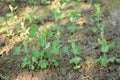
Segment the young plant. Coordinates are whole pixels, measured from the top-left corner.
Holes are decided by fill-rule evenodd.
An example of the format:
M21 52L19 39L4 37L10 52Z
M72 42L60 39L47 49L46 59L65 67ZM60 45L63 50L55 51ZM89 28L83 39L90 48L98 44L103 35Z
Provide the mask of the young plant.
M104 24L103 24L100 22L104 19L102 19L102 14L101 5L97 3L95 4L94 5L96 11L93 17L94 18L89 18L89 22L93 24L94 22L97 26L99 30L102 26L103 29ZM94 30L95 32L95 27L92 31ZM97 28L96 29L97 31Z
M101 49L104 54L108 52L110 48L114 47L115 46L115 42L113 42L109 44L107 43L106 39L98 39L98 43L101 45Z
M68 31L73 32L71 33L75 32L78 28L78 26L72 25L67 27Z
M79 12L75 11L70 11L72 12L69 12L70 17L70 21L72 24L73 26L75 22L80 18L81 14Z
M73 32L78 29L78 26L75 25L75 22L80 18L81 14L79 12L75 11L71 11L70 13L69 11L71 25L66 28L71 32Z
M58 21L61 19L65 18L67 13L61 13L60 8L61 7L58 7L54 9L53 8L52 12L55 18L56 25L58 25Z
M102 15L101 6L99 3L95 3L97 4L94 4L95 10L96 8L96 12L95 16L99 16L98 17Z
M9 24L13 23L16 18L17 20L17 15L14 15L14 11L18 8L16 7L12 7L14 6L9 5L9 10L10 8L11 13L9 13L5 16L9 17L9 21L8 24Z
M55 56L59 53L61 45L60 46L59 36L60 38L60 33L59 31L55 31L57 32L54 37L53 34L55 32L49 31L48 31L46 27L43 28L41 33L40 35L38 34L39 30L38 27L39 29L38 25L34 24L32 24L29 35L23 43L23 44L22 48L21 46L16 47L15 51L14 49L14 54L19 55L21 52L24 53L24 57L22 61L21 66L22 68L27 67L32 70L41 68L42 69L46 68L50 66L52 64L57 67L60 64L56 61ZM37 38L39 39L35 42L33 42L33 46L31 49L29 46L29 42L32 40L36 39ZM49 42L49 38L51 39L52 37L53 41L50 40Z
M115 61L115 57L109 58L107 58L106 53L108 53L109 49L115 46L115 42L113 42L109 44L108 45L106 39L98 39L98 42L101 46L101 50L104 55L105 56L99 57L101 58L96 59L96 62L100 63L103 67L106 67L110 62L114 62Z
M80 56L79 58L80 52L83 47L82 45L77 46L75 43L75 40L68 40L68 41L71 45L71 51L74 56L71 60L70 58L70 64L73 64L76 65L72 68L76 70L80 68L80 64L79 66L80 61L82 61L82 58Z
M110 62L114 62L115 61L115 57L108 58L108 57L104 55L104 56L97 59L96 58L96 62L100 63L102 65L100 66L106 67L107 67L107 66Z
M95 27L91 29L93 33L97 33L98 32L98 28L95 28Z

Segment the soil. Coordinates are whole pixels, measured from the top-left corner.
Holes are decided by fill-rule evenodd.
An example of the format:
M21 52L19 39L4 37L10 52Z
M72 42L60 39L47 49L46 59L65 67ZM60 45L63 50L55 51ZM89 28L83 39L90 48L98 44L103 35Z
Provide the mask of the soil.
M84 47L81 52L80 56L82 57L83 61L80 63L81 67L78 71L73 69L73 65L69 64L69 59L73 56L62 52L60 56L57 59L60 65L60 66L56 68L52 66L46 69L42 69L33 71L31 71L27 69L21 69L20 65L21 61L23 55L16 56L12 54L13 48L14 50L15 45L21 45L21 43L25 38L24 36L20 36L20 34L24 31L15 31L17 24L18 26L20 22L24 20L24 16L23 18L24 13L33 13L38 12L44 16L46 16L43 8L47 8L51 9L55 7L56 6L54 2L54 1L49 5L36 6L34 10L30 8L30 7L26 2L22 1L23 2L10 3L8 2L0 3L0 16L6 16L4 15L10 12L8 6L10 4L14 6L18 6L18 8L15 12L18 16L18 18L14 23L9 26L9 30L13 29L15 32L15 34L8 36L7 32L5 31L1 33L0 34L0 80L120 80L120 70L117 69L120 67L120 63L116 62L110 63L107 67L103 67L99 65L101 64L95 63L95 59L101 56L101 51L99 46L95 46L90 43L97 43L97 39L101 36L99 32L95 34L91 31L91 28L96 26L95 24L91 24L88 19L92 16L95 12L93 5L83 2L81 2L81 8L76 10L81 13L82 17L75 23L79 25L79 29L76 31L72 33L68 31L67 31L66 27L70 25L68 18L60 21L59 25L63 26L64 30L61 35L62 35L60 39L63 45L68 45L67 43L68 39L74 39L76 40L78 44L82 44ZM120 58L120 26L118 25L114 26L111 24L111 20L112 20L108 10L107 7L103 15L103 20L102 22L106 24L105 35L106 38L108 42L114 41L117 44L111 49L110 49L107 55L109 57L114 57ZM49 27L51 25L55 24L53 20L55 19L52 15L48 15L48 20L43 21L39 21L37 22L40 26L45 25ZM63 10L63 12L72 10L69 4L67 10ZM26 22L25 26L27 26L31 25ZM4 24L0 24L2 26L4 26Z

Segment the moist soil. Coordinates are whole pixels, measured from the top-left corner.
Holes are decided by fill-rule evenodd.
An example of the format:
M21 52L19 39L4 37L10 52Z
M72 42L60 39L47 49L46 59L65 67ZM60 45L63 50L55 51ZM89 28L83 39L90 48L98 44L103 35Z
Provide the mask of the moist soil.
M69 20L67 19L61 20L59 24L60 25L64 27L64 31L61 33L61 37L60 39L62 43L63 47L64 46L68 45L67 41L69 40L67 39L74 39L76 40L78 44L82 44L84 46L81 52L80 56L81 56L83 60L82 61L79 65L81 65L81 69L75 70L73 68L74 65L69 64L70 57L74 57L72 55L61 52L61 54L57 59L60 65L57 68L53 66L49 67L46 69L41 69L33 71L31 71L25 68L23 70L20 66L23 54L17 56L12 54L14 49L15 45L21 45L21 43L24 39L24 37L20 37L20 33L23 31L15 31L15 34L8 36L6 32L0 33L0 80L120 80L120 71L117 69L120 67L120 63L116 62L110 63L107 67L103 67L99 64L95 62L95 59L100 57L102 54L99 46L96 46L90 43L97 43L97 39L100 38L100 32L96 33L91 32L91 28L96 27L96 24L93 24L89 23L89 18L93 16L94 13L95 15L95 10L93 6L93 4L89 4L84 2L81 2L81 8L76 10L81 13L81 17L76 23L79 27L79 29L74 32L70 32L66 29L70 24ZM20 2L12 3L6 2L0 3L0 16L6 16L4 15L10 12L8 5L10 4L14 6L18 6L18 9L14 13L18 15L18 19L13 24L9 26L9 30L13 29L24 19L23 14L24 13L31 13L40 12L44 17L44 13L43 8L51 8L55 6L54 0L51 4L47 5L36 6L34 10L32 10L28 4L24 2ZM107 7L103 14L103 19L102 24L103 22L106 26L105 33L105 38L107 39L108 43L114 41L116 44L107 54L108 57L114 57L114 56L118 58L120 57L120 25L114 26L111 23L111 17L108 10ZM48 15L48 20L40 21L36 21L40 26L45 25L47 26L55 24L53 20L55 18L51 15ZM62 10L65 11L71 10L73 9L69 6L66 10ZM30 24L26 22L25 25L29 27Z

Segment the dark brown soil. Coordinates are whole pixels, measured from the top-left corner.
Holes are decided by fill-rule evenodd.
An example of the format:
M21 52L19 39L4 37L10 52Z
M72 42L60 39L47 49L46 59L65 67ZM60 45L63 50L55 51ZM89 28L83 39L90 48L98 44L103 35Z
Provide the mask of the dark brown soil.
M95 46L89 43L97 43L97 39L100 37L100 33L99 32L95 34L93 32L92 34L91 28L97 26L94 24L89 23L88 19L94 14L94 9L92 5L93 4L84 3L80 3L82 4L80 9L76 10L82 13L82 18L75 23L80 26L78 30L76 32L72 33L66 30L66 26L70 25L69 21L67 19L64 21L60 21L60 25L63 25L64 29L65 28L61 35L61 41L63 45L68 45L67 43L68 39L76 39L78 44L82 44L84 47L81 52L81 56L83 60L81 64L80 62L81 67L79 70L75 70L73 69L73 65L69 64L69 60L72 56L68 54L63 53L57 59L60 65L60 66L56 68L52 66L46 69L43 70L39 69L41 70L30 71L26 69L21 69L20 66L19 67L23 55L16 56L12 54L12 53L14 46L20 44L24 39L24 38L19 36L20 32L17 32L17 33L13 35L8 37L6 32L2 33L0 33L0 58L0 80L120 80L120 71L117 69L120 67L120 63L114 62L115 63L111 63L106 67L101 67L99 64L95 63L95 59L101 56L101 51L99 46ZM106 24L105 35L106 38L108 42L114 41L117 44L111 49L110 49L107 55L108 57L112 57L115 56L116 58L120 58L120 26L115 26L117 27L112 26L110 22L110 15L106 15L107 13L105 12L105 16L102 18L105 20L101 21ZM1 3L2 7L0 7L0 14L1 16L5 16L5 14L9 12L9 9L7 5L10 4L18 6L18 8L16 12L17 15L19 15L19 19L18 19L15 24L11 24L13 25L17 25L20 21L24 19L25 18L21 19L20 18L24 17L22 15L27 12L29 13L33 13L36 11L42 13L40 14L44 14L43 9L42 11L43 5L41 8L40 6L35 8L35 10L31 10L29 6L24 2L20 2L20 4L18 3ZM42 25L44 25L43 24L47 26L54 24L54 22L50 18L50 21L43 21L38 24ZM55 7L51 5L49 8ZM12 27L9 29L13 29L16 27ZM18 38L16 40L16 37L20 37ZM28 25L30 24L26 24L24 25ZM15 41L14 39L15 37Z

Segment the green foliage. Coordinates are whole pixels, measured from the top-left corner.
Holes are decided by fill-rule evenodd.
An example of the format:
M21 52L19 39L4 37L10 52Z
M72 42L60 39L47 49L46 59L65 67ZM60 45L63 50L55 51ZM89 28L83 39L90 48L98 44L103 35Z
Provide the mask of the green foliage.
M113 42L109 44L108 45L106 39L98 39L98 43L101 45L101 49L103 53L107 53L109 50L111 48L115 46L115 42Z
M71 32L75 32L78 28L79 27L74 25L72 26L68 26L67 29Z
M26 20L29 20L27 21L32 22L33 20L33 18L29 15L31 14L25 13L24 15Z
M36 21L37 20L42 21L43 19L43 18L40 14L40 13L31 14L25 13L24 15L26 20L30 22L31 23L35 23Z
M101 16L102 12L101 9L100 5L101 6L99 3L95 3L97 4L94 4L95 9L96 7L96 12L95 16Z
M67 52L69 51L68 46L65 46L62 48L65 53L69 53Z
M39 29L38 25L34 24L32 24L28 38L23 42L23 46L21 49L21 46L15 48L17 49L14 50L14 54L15 54L19 55L20 53L20 52L25 54L23 55L25 55L21 64L22 69L23 68L28 66L30 70L31 69L32 70L41 68L42 69L46 68L50 66L52 63L55 67L59 66L59 63L55 60L55 56L59 54L60 48L61 47L59 39L60 35L60 34L59 30L53 30L57 33L51 32L53 31L48 31L46 27L43 27L43 29L41 33L42 34L37 34L39 30ZM28 44L29 46L29 42L32 38L32 40L36 39L37 35L39 38L34 44L34 48L30 49L29 50ZM53 40L54 41L49 41L49 38L52 38ZM49 35L52 33L56 34L53 36Z
M16 14L14 17L13 13L10 13L6 15L9 19L9 24L13 23L15 19L19 18L17 16Z
M92 3L94 1L92 0L86 0L87 3Z
M73 23L74 23L80 18L81 14L79 12L75 11L71 11L70 13L69 11L70 18L70 22Z
M14 6L9 5L9 7L10 11L12 12L5 15L9 18L9 22L8 23L10 24L14 22L14 20L18 18L17 15L14 15L14 11L18 8L16 7L12 7Z
M31 30L29 36L31 38L36 38L37 37L37 33L39 29L38 25L34 24L32 24Z
M74 68L72 68L76 70L80 68L79 62L82 60L80 57L75 57L70 60L70 64L75 64Z
M28 0L29 4L33 7L39 5L43 5L50 4L50 1L48 0Z
M4 27L0 27L0 33L1 33L5 30L7 29Z
M105 38L105 33L104 35L105 27L105 23L104 25L101 21L103 20L102 16L102 12L101 5L99 3L95 3L94 6L96 10L94 17L89 19L89 22L93 24L97 24L95 25L99 28L92 28L92 32L95 33L99 30L100 30L100 34L101 40L99 37L98 42L99 46L100 44L101 50L104 56L99 57L101 58L96 59L96 62L100 63L102 66L106 67L108 63L113 62L115 61L115 57L109 58L107 58L106 53L108 53L109 49L115 46L115 42L112 42L108 44Z
M106 57L106 56L102 56L104 57L101 57L95 60L96 62L100 63L103 67L107 67L108 63L113 62L115 61L115 57L109 58Z
M20 54L21 46L17 46L19 47L16 47L13 53L15 55L19 55Z
M0 17L0 21L5 22L6 22L5 18L1 16Z
M17 8L18 7L14 7L10 5L9 6L11 13L13 13Z
M20 23L20 25L15 29L19 30L22 29L26 38L23 42L23 45L19 46L17 46L13 52L14 55L20 55L21 53L24 55L22 60L21 67L24 68L29 68L30 70L39 69L44 69L53 65L56 67L60 66L59 65L58 61L56 60L56 56L60 54L61 48L62 47L63 52L69 54L73 55L73 56L69 61L69 63L74 65L73 69L77 70L78 69L80 68L80 63L82 60L81 56L80 58L81 51L83 47L82 45L78 45L74 39L68 40L68 42L70 45L70 47L66 46L62 46L61 43L60 39L61 33L64 29L63 27L59 26L59 21L67 17L69 18L70 26L67 27L68 31L73 32L75 32L80 27L76 26L76 21L81 17L81 13L73 10L69 12L64 12L60 10L64 10L67 6L67 4L72 3L74 9L80 8L80 0L72 1L74 0L63 0L65 1L59 0L54 0L60 4L59 6L51 10L48 10L51 12L48 14L52 14L54 17L54 21L57 23L48 29L44 26L42 26L42 28L39 28L39 25L35 23L43 21L44 17L39 13L35 13L31 14L27 13L24 14L25 19L29 22L30 26L27 28L25 28L25 24L24 21ZM98 40L99 45L97 44L98 47L100 45L102 53L105 55L100 57L101 58L96 59L96 62L100 63L103 67L106 67L110 62L114 62L115 60L120 61L114 58L116 57L108 58L106 55L107 52L108 54L109 49L115 46L115 42L109 43L109 45L104 37L105 33L104 35L105 25L100 21L104 20L102 18L102 14L101 5L99 4L94 4L94 6L96 10L95 14L92 19L91 17L89 20L91 23L96 25L97 27L98 28L94 27L91 29L93 33L97 33L99 29L100 31L101 29L100 35L101 39L100 37ZM17 19L17 16L13 14L17 7L12 7L10 4L9 6L11 13L6 16L9 17L10 23L14 22L15 19ZM39 1L40 3L41 4L45 4L49 2L48 0L34 0L29 0L29 3L34 6L38 4L40 4L36 2ZM2 17L0 17L0 20L7 23L6 21L7 20ZM0 27L0 32L2 32L7 28ZM13 34L13 30L9 30L8 32L11 36ZM88 2L92 2L92 0L87 0ZM28 45L32 43L32 47L31 45ZM41 31L39 30L41 29ZM45 18L46 20L46 17Z
M95 28L95 27L91 29L93 33L97 33L98 29L99 28Z
M75 40L68 40L68 41L71 45L71 50L70 50L74 56L71 60L70 58L70 64L74 64L76 65L72 68L76 70L80 68L80 65L79 64L82 59L82 57L81 59L78 55L80 54L81 50L83 47L82 45L77 46L75 43Z
M73 69L76 70L80 68L80 63L79 65L80 61L81 61L83 60L79 57L75 57L71 59L70 60L70 64L74 64L74 65Z
M58 21L61 19L65 18L67 13L61 13L60 7L56 7L58 8L55 8L52 10L51 11L55 18L56 25L57 23L58 25Z
M71 44L72 49L71 50L74 55L79 55L81 50L83 47L82 45L78 45L78 47L75 43L75 40L68 40L69 44L70 42Z

